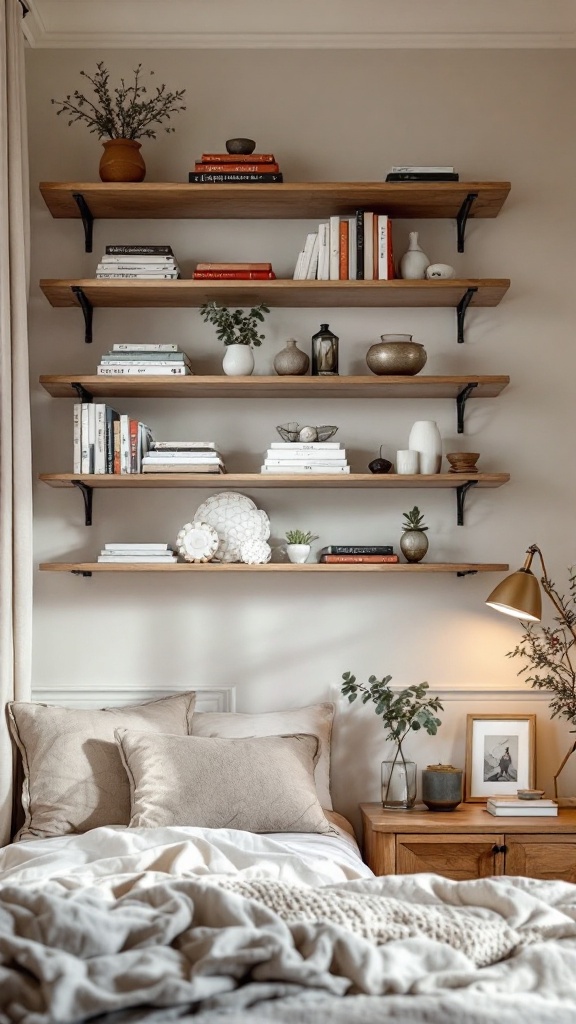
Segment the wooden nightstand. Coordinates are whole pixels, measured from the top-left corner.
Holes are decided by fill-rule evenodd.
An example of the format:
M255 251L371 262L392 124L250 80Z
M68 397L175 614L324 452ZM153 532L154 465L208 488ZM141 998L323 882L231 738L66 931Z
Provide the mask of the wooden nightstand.
M463 804L453 812L432 812L422 808L405 811L384 810L378 803L360 804L362 816L364 859L376 875L433 872L455 880L464 880L497 875L517 875L543 879L560 879L576 883L576 809L560 809L558 816L503 817L490 815L482 804Z

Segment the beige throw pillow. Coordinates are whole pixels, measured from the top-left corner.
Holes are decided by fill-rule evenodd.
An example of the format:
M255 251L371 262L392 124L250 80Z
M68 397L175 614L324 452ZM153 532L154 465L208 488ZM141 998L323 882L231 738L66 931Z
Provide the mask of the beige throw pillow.
M133 706L88 710L79 710L36 703L12 702L8 704L8 719L12 734L22 757L24 777L23 798L25 821L14 840L79 833L104 825L127 825L130 818L130 789L114 737L116 727L128 727L147 732L186 734L190 733L196 693L186 692Z
M316 736L320 744L320 755L315 768L315 777L318 797L323 808L332 809L332 802L330 794L330 760L332 725L335 709L335 703L325 702L301 708L261 713L224 713L214 712L194 713L191 733L196 736L217 737L254 737L274 735L299 734L303 733Z
M211 828L229 828L256 833L287 832L332 833L333 829L324 814L317 797L313 769L320 748L317 738L309 735L272 736L257 738L212 738L146 734L118 728L116 737L130 782L132 814L130 827L192 826Z

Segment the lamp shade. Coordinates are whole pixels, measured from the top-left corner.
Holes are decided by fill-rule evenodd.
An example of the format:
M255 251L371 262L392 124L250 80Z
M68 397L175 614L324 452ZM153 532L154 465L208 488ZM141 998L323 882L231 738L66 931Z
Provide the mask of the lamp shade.
M486 600L486 604L495 609L509 615L531 621L540 621L542 613L541 591L538 581L529 568L521 568L507 577L499 583Z

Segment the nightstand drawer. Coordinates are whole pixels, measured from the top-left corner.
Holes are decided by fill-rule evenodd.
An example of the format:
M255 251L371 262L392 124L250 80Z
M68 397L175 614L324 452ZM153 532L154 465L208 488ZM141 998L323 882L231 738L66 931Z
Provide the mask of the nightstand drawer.
M448 835L422 834L400 834L396 836L396 858L395 871L399 874L426 872L436 873L454 880L464 880L503 874L504 868L504 857L501 848L504 844L504 836L494 833L478 835L470 834Z

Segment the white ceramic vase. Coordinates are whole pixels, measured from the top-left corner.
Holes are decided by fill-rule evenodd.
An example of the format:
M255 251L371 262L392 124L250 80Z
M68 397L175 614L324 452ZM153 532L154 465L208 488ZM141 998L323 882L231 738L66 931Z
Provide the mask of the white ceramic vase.
M227 346L223 360L223 370L226 375L236 376L251 375L254 369L254 356L250 345L232 344Z
M408 449L419 451L419 473L428 475L440 472L442 456L442 439L436 422L431 420L422 420L414 423L411 429L408 442Z
M414 280L425 279L427 267L431 264L428 257L421 248L418 242L418 232L409 232L409 245L407 250L401 258L400 263L400 273L402 278L407 280L412 279Z
M288 544L286 549L290 562L297 564L302 564L306 562L311 549L311 544Z

